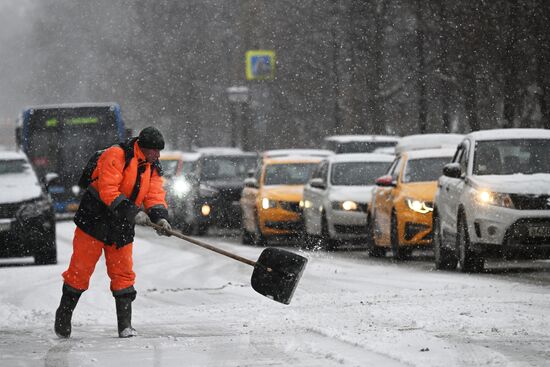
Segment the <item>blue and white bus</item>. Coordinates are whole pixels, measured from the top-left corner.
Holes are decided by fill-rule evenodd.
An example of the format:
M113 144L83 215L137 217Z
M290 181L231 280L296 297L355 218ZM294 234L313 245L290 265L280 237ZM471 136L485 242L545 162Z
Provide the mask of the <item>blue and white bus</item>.
M50 183L49 190L55 205L56 213L61 217L74 213L78 207L80 192L77 183L84 167L92 153L108 146L125 140L127 133L121 114L120 106L116 103L81 103L77 104L66 104L31 106L24 109L17 123L16 132L17 145L26 153L39 176L44 177L49 174L57 174L57 178Z

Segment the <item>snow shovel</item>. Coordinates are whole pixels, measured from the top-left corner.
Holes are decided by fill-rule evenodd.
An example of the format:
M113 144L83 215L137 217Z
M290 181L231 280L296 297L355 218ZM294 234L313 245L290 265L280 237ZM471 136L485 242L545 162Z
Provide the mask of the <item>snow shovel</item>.
M275 248L267 248L263 250L256 262L218 248L173 230L165 230L160 226L153 223L148 224L155 229L169 234L201 247L208 249L254 267L251 279L252 288L259 293L275 301L285 304L289 304L307 263L307 258L286 250Z

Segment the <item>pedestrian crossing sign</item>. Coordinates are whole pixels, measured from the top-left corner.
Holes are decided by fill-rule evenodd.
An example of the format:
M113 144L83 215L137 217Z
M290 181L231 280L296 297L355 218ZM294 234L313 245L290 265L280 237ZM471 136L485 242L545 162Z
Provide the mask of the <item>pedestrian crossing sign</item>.
M274 78L275 70L275 52L268 50L250 50L246 52L246 80L270 80Z

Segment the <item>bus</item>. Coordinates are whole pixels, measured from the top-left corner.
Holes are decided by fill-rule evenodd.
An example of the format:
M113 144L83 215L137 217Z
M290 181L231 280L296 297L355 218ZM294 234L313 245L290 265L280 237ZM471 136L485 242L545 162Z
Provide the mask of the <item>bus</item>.
M77 104L66 104L31 106L24 109L17 122L16 131L16 145L25 152L38 175L46 181L51 182L48 187L54 204L57 218L70 217L77 210L81 193L77 184L83 169L91 155L96 151L125 140L129 132L125 127L121 114L120 106L116 103L81 103Z

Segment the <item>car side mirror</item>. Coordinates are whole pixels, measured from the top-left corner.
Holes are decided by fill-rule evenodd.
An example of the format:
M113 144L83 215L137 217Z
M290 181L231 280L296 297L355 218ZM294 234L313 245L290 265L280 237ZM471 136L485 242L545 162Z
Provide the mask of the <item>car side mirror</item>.
M16 131L15 135L16 141L16 145L17 149L20 149L22 145L22 128L18 126L17 128L16 126Z
M48 173L44 176L43 181L46 186L48 186L53 182L59 178L59 176L58 174L54 172L49 172L51 173Z
M396 184L391 175L386 175L380 177L375 180L375 184L378 186L383 187L392 187L396 186Z
M314 178L312 179L311 179L309 183L311 187L317 188L322 190L326 189L326 185L322 178Z
M249 177L244 180L244 185L245 187L254 188L258 188L259 186L257 180L253 177Z
M452 178L460 178L462 174L462 171L459 163L447 163L443 168L443 175Z

